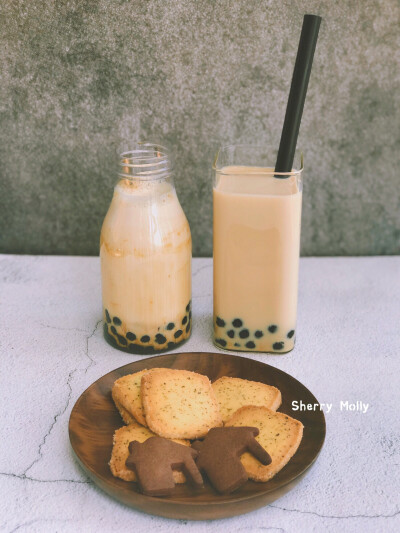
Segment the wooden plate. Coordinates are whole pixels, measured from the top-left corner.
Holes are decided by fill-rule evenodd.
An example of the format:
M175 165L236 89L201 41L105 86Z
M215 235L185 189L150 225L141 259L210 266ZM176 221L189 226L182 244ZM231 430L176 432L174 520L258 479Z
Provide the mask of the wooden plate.
M291 402L295 400L307 403L319 403L306 387L286 373L266 364L242 357L219 353L178 353L148 358L120 367L97 380L80 396L71 413L69 424L69 434L72 447L81 466L96 484L111 496L123 503L151 514L180 519L214 519L243 514L272 502L287 492L296 485L317 457L323 445L325 434L325 419L322 411L292 411ZM275 386L281 390L283 402L279 410L300 420L304 426L304 434L299 449L287 465L272 479L265 483L248 482L234 493L220 496L208 483L203 490L196 490L185 484L176 486L174 494L164 498L149 497L138 492L137 484L121 480L112 476L108 463L111 455L113 432L123 424L111 398L111 389L115 380L124 375L152 367L161 367L190 370L206 375L213 381L223 376L238 377L261 382Z

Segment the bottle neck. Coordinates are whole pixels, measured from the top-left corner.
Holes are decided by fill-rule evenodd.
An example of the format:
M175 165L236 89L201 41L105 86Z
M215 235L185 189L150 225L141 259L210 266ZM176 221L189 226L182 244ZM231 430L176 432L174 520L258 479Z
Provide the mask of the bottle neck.
M148 143L138 143L136 147L132 150L121 154L120 159L120 166L118 175L121 180L128 180L133 183L160 181L172 180L172 165L167 149L159 145Z

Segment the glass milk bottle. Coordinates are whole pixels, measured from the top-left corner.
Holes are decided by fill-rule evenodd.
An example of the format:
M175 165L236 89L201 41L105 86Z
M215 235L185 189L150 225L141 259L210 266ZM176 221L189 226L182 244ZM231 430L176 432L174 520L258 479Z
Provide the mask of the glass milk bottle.
M297 170L287 173L275 173L272 166L276 160L276 154L269 154L258 146L225 146L219 151L214 165L215 175L213 191L214 227L213 239L214 271L214 341L217 346L230 350L285 353L293 349L295 343L302 194L302 161L298 161Z
M171 162L165 147L146 143L139 143L135 150L121 154L120 169L112 201L102 226L100 244L104 331L105 339L114 347L131 353L151 354L173 349L183 343L191 335L191 254L192 248L190 228L175 191Z

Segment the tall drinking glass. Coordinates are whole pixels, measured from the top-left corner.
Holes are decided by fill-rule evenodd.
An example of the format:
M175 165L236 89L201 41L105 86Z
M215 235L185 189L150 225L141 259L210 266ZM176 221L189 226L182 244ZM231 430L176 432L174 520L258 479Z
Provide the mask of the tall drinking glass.
M221 147L217 155L214 164L213 204L214 222L213 239L214 275L214 341L217 346L229 350L284 353L292 350L295 344L296 330L302 191L302 157L296 154L293 171L286 173L275 173L272 166L276 160L276 153L251 145L233 145Z

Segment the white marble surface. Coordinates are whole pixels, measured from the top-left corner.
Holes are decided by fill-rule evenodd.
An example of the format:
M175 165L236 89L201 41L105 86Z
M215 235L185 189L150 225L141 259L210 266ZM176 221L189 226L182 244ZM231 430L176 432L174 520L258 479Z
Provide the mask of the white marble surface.
M196 522L176 521L146 515L126 507L109 498L87 479L74 460L70 448L67 429L70 411L81 392L104 373L139 358L113 349L102 339L99 263L98 258L14 256L2 255L0 259L0 322L2 326L0 376L1 432L0 447L0 530L8 532L87 532L130 531L181 532L241 531L300 532L400 532L399 369L400 365L400 257L342 258L310 258L301 260L298 333L295 351L286 355L255 355L251 357L279 367L304 383L320 401L335 404L327 417L327 436L325 445L314 467L295 489L273 504L246 515L224 520ZM211 342L212 286L212 264L210 259L194 260L193 284L194 328L192 338L181 351L216 351ZM370 405L366 413L339 411L340 400L361 401Z

